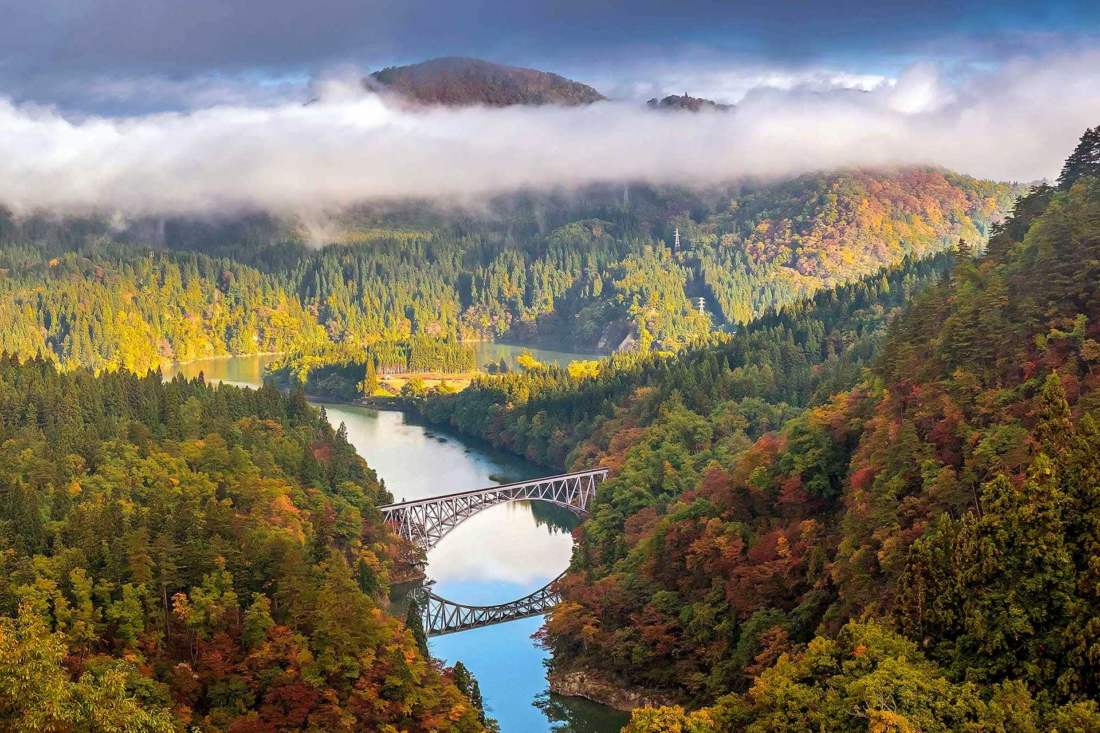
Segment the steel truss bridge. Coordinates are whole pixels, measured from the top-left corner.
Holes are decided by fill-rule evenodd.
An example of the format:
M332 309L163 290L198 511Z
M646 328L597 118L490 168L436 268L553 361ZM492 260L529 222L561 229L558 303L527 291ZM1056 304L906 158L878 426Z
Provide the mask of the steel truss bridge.
M466 519L492 506L517 501L543 501L567 508L582 516L586 514L589 502L594 498L598 484L607 477L608 469L595 469L585 471L403 502L379 506L384 518L399 535L428 551Z
M485 606L468 605L451 601L426 590L420 594L419 600L425 631L429 637L433 637L545 614L561 600L555 585L564 573L546 585L526 596L507 603Z
M607 477L607 468L584 471L379 506L385 520L396 533L427 551L433 548L456 527L470 517L492 506L519 501L543 501L567 508L581 516L585 516L599 484ZM545 586L522 598L506 603L487 606L475 606L454 602L436 595L426 588L417 594L426 633L431 637L544 614L560 600L555 585L560 576Z

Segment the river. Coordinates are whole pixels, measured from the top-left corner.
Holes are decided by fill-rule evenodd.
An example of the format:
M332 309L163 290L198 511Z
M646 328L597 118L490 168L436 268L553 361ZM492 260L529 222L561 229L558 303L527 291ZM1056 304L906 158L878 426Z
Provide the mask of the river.
M427 574L436 581L434 592L453 601L480 604L507 602L541 587L567 567L573 542L568 531L569 513L524 503L495 506L462 523L429 554ZM318 403L333 424L345 423L350 441L377 473L396 500L412 499L544 475L549 471L488 445L421 425L403 413L339 404ZM542 618L532 618L430 639L431 653L449 664L461 660L478 679L489 713L500 722L503 733L612 733L626 722L625 714L577 698L565 698L547 693L544 664L547 654L530 639L542 623ZM274 357L214 358L185 364L166 372L166 378L177 372L192 378L202 372L207 381L257 387L261 382L263 366ZM535 356L545 361L557 361L556 352L543 351ZM495 359L520 353L520 348L495 351Z

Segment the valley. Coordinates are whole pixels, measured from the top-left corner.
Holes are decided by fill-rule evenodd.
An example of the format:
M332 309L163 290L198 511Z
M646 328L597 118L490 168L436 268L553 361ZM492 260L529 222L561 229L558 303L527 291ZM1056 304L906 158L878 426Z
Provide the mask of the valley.
M521 503L489 508L457 529L427 556L426 574L435 582L434 589L450 598L475 605L511 601L543 585L564 570L569 562L572 542L568 533L576 519L547 511L538 505ZM350 445L367 461L396 500L412 499L544 475L546 470L476 440L433 429L400 412L316 402L335 429L343 425ZM551 731L564 722L573 730L600 733L618 732L628 716L585 701L548 694L543 663L549 656L530 639L542 623L539 617L429 640L431 655L447 663L462 661L478 679L487 710L506 730ZM165 374L165 378L202 376L209 384L222 383L255 389L262 384L266 359L255 356L193 361ZM426 472L423 466L446 467ZM493 350L494 358L506 352Z
M266 1L8 3L0 22L0 733L1100 733L1100 9L1070 0L1036 4L645 2L640 3Z

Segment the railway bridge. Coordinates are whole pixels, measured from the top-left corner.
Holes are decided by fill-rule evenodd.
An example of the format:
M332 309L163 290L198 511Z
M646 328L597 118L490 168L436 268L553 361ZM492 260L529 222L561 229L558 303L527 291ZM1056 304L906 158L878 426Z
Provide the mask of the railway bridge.
M567 508L582 517L586 515L598 486L607 477L608 469L599 468L589 470L379 506L385 520L396 533L427 551L434 548L444 537L465 520L492 506L517 501L542 501ZM454 602L436 595L426 587L417 598L422 612L425 630L430 637L543 614L559 601L555 585L560 576L545 586L524 597L506 603L487 606L476 606Z
M401 536L428 551L466 519L492 506L517 501L543 501L567 508L582 516L586 515L589 502L594 498L597 486L606 478L608 470L600 468L490 487L379 506L385 520Z

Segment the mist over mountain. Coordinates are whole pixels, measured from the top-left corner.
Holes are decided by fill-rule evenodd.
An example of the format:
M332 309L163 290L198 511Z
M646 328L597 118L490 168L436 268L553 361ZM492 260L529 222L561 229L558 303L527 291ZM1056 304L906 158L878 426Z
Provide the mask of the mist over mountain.
M430 105L503 107L515 105L555 105L572 106L585 105L606 99L601 93L589 86L550 72L504 65L473 58L445 57L410 65L384 68L371 74L367 82L368 88L382 88L414 101Z
M647 106L652 109L699 112L703 110L726 111L733 109L733 105L716 102L705 98L689 96L686 92L682 95L669 95L662 98L652 98L647 101Z
M539 103L547 99L590 100L599 92L542 72L507 69L500 86L463 86L461 75L420 98L457 100L452 104L399 103L400 96L364 90L362 73L318 86L316 102L222 104L181 113L126 116L70 116L60 110L0 100L0 203L20 215L40 209L66 213L119 212L126 216L215 214L259 211L316 214L371 201L419 198L474 203L507 192L572 190L627 181L696 186L756 178L778 180L818 171L932 165L988 179L1026 181L1056 174L1058 156L1100 113L1100 100L1091 92L1100 77L1099 51L1058 52L956 77L932 66L917 66L869 91L767 88L738 99L736 114L660 115L636 101L612 100L596 103ZM378 73L396 91L433 63ZM540 81L524 88L517 80L529 77Z
M0 733L370 733L1100 733L1100 1L758 3L747 0L252 0L0 0Z

